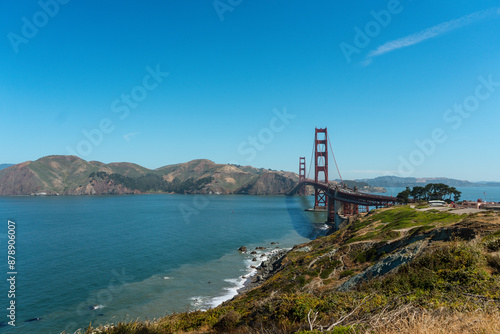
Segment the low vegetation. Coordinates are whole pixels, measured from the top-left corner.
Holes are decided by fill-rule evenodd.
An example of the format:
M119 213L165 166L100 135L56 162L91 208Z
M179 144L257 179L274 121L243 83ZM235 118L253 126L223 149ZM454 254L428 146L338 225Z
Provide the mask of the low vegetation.
M484 213L472 215L454 215L450 213L417 211L408 207L378 210L352 220L346 226L332 234L295 247L281 261L281 268L261 285L212 310L173 314L158 320L147 322L134 321L112 325L107 328L87 328L86 333L321 333L500 333L500 213ZM382 269L397 264L386 272ZM381 274L375 274L377 265ZM341 289L350 283L350 289Z
M108 182L112 181L117 184L120 184L132 191L137 190L144 193L151 192L167 192L180 193L182 194L195 192L201 190L203 187L212 182L213 177L209 176L197 179L192 177L183 181L176 177L170 182L165 181L161 175L150 173L136 177L130 177L116 173L109 173L102 172L93 172L89 175L90 183L94 181Z
M371 213L363 219L358 220L352 224L349 228L355 232L352 237L347 242L351 242L371 240L391 240L401 237L401 233L410 231L414 228L419 227L411 232L419 232L433 228L437 226L445 226L462 220L467 215L457 215L452 213L446 212L418 211L406 206L401 206L390 209L382 209Z

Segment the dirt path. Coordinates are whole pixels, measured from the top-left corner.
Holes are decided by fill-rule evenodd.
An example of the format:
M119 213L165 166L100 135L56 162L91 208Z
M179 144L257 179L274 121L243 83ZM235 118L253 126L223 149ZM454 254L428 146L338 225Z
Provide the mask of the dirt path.
M467 214L472 213L485 212L489 210L480 209L470 208L465 208L463 209L458 209L450 211L450 213L459 214Z

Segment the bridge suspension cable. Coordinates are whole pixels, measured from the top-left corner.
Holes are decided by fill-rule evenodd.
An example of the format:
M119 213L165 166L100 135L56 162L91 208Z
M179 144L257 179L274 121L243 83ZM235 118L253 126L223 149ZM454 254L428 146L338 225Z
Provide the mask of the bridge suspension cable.
M313 140L313 146L311 152L311 156L309 168L307 174L307 178L310 179L310 173L312 168L313 170L313 161L315 149L315 140Z
M333 149L331 143L329 136L327 139L328 139L329 147L330 145L330 150L332 154L336 167L338 173L341 181L341 184L344 185L342 177L337 163L336 160Z

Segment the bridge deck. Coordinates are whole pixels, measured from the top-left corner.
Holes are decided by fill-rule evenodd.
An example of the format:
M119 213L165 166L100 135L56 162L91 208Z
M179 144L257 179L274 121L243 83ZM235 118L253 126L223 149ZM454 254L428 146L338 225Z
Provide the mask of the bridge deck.
M330 197L336 200L360 205L373 206L384 206L390 204L395 204L401 201L397 197L380 195L371 194L359 192L352 190L348 189L344 189L337 186L333 187L327 184L323 183L319 183L312 180L307 179L300 182L294 190L298 189L303 186L310 185L318 189L322 190Z

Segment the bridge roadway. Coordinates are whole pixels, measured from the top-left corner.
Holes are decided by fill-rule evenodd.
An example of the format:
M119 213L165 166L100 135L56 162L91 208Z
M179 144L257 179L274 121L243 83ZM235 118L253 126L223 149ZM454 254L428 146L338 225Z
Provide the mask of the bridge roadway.
M398 198L390 196L377 195L359 192L349 189L342 188L338 186L331 187L333 186L323 183L315 182L314 180L306 179L299 183L296 187L289 192L290 195L294 194L302 187L308 185L312 186L317 189L324 191L327 196L331 199L346 203L356 204L362 206L370 206L381 207L390 205L394 205L401 202Z

